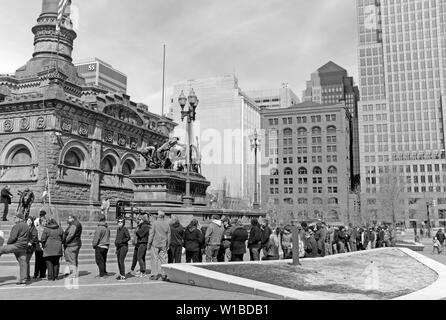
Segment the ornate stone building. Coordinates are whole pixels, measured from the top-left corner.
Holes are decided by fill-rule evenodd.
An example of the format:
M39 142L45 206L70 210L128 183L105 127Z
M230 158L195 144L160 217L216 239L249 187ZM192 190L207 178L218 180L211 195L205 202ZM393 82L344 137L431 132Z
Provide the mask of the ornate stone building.
M10 185L14 196L13 203L18 201L17 191L29 186L36 196L36 203L31 211L34 216L41 207L41 197L48 184L52 206L60 217L73 212L87 218L100 210L101 201L106 197L112 197L112 203L117 200L132 200L134 187L129 177L134 171L145 167L145 162L138 151L147 146L166 142L175 125L170 119L149 112L147 106L133 102L128 95L109 93L97 87L86 86L84 79L79 77L71 57L76 33L62 24L58 54L57 55L58 39L55 28L59 0L43 0L42 11L32 32L35 36L33 57L13 75L0 75L0 186Z

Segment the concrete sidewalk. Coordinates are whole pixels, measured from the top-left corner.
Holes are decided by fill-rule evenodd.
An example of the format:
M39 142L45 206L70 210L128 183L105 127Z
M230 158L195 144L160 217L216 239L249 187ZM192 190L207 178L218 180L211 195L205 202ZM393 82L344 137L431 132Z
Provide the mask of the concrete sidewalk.
M80 275L78 283L71 283L66 279L61 276L60 279L54 282L46 281L33 281L30 285L24 286L16 286L18 271L18 267L2 267L0 271L0 300L109 300L261 300L265 298L257 296L195 287L160 281L152 281L147 277L142 278L130 277L124 282L119 282L116 280L117 274L117 266L109 264L107 272L114 274L106 279L97 279L98 270L96 265L81 265L80 270ZM61 265L61 272L64 272L64 265Z

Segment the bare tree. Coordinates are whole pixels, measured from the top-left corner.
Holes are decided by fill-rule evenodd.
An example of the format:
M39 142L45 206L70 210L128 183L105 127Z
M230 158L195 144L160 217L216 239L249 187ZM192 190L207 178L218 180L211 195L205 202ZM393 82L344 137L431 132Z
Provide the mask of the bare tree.
M376 199L377 200L378 218L383 221L394 223L405 220L405 199L408 197L405 191L406 185L405 177L402 173L397 171L397 167L392 167L391 172L379 175L379 188Z

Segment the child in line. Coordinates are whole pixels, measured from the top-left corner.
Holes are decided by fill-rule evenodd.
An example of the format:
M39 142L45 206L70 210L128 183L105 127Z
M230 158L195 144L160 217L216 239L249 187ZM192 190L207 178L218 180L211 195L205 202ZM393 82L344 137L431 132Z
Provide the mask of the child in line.
M439 255L440 253L441 255L441 245L438 239L436 238L438 237L434 237L433 240L433 250L432 254L434 254L435 250L436 248Z

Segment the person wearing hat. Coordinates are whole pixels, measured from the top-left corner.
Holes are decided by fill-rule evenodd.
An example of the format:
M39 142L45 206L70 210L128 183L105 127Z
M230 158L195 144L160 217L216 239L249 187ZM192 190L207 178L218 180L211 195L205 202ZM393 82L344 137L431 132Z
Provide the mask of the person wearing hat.
M169 223L165 219L165 213L162 211L158 211L157 220L153 224L153 226L150 230L148 245L148 249L151 250L152 255L151 256L151 280L157 280L161 278L163 281L167 281L167 275L165 275L164 271L161 267L162 264L166 264L168 256L167 251L170 246L171 234L171 229Z
M99 274L97 277L103 280L105 276L109 276L106 270L106 263L110 242L110 230L107 224L105 215L101 214L99 216L99 222L93 238L92 245L95 250L95 259L99 270Z
M20 193L18 212L24 214L25 220L27 220L30 213L31 207L35 199L34 194L29 188L30 187L26 187L24 191Z
M1 191L0 202L2 204L3 210L3 214L2 221L8 221L7 218L8 213L9 209L9 204L10 206L13 195L10 191L10 187L9 186L5 186Z
M125 272L125 259L128 252L128 243L131 239L128 229L125 226L125 219L118 219L118 227L115 242L117 259L118 261L119 276L117 278L118 281L126 281Z
M28 246L29 234L29 227L27 223L23 214L19 213L15 219L15 224L11 230L9 238L6 245L0 247L0 257L4 254L14 254L19 264L20 274L18 285L25 285L27 280L27 273L26 254Z

